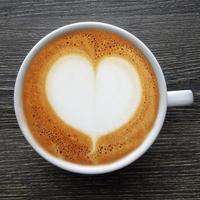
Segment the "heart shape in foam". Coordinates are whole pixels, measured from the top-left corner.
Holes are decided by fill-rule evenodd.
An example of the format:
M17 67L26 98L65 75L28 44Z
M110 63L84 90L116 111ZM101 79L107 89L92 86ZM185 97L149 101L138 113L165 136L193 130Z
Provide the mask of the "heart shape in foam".
M60 118L67 124L94 138L114 131L122 126L130 120L139 105L141 96L141 85L138 73L134 68L131 63L120 57L114 56L109 56L101 60L95 70L90 61L86 57L76 54L71 54L59 58L52 66L47 76L46 83L46 93L51 106Z

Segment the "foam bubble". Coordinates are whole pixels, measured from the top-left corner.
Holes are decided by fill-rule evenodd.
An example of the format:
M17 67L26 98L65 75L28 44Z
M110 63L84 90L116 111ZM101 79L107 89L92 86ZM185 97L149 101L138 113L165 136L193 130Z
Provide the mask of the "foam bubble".
M96 70L95 69L87 58L81 55L75 54L70 54L59 58L53 65L48 73L46 81L46 91L48 99L52 107L59 117L67 124L87 134L95 140L99 136L109 133L119 128L123 125L128 122L133 115L139 105L141 97L142 89L139 77L132 64L125 60L125 59L118 56L111 56L102 58L98 64Z

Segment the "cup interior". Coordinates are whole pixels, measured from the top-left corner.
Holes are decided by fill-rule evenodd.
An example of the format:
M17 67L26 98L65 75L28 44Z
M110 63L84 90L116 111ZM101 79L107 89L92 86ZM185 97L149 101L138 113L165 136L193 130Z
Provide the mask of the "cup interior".
M159 133L164 121L166 113L167 103L167 91L165 79L162 71L160 66L158 62L152 53L145 44L136 37L130 33L118 27L108 24L97 22L81 22L62 27L52 32L43 38L33 47L24 60L22 64L18 73L15 85L14 94L14 104L17 121L24 136L29 143L35 150L39 154L46 160L58 167L72 172L84 174L100 174L109 172L117 170L128 165L136 160L141 156L148 150L155 140ZM50 154L37 143L33 137L27 125L25 117L23 112L22 97L22 91L24 76L32 59L37 53L40 49L55 38L60 36L66 33L74 31L89 28L96 28L105 30L116 33L127 40L131 43L135 45L145 56L149 61L156 75L159 89L160 96L159 101L159 108L156 120L150 132L146 138L140 146L132 152L120 159L112 163L95 166L91 166L75 164L67 161L62 160Z

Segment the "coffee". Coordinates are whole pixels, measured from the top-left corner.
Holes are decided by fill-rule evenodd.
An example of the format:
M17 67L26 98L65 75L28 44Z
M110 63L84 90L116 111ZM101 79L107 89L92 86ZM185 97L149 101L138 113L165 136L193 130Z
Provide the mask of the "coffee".
M113 162L121 158L136 149L144 140L152 128L158 112L159 96L158 87L156 77L150 64L141 52L129 42L116 34L99 29L89 29L64 34L64 35L52 41L41 49L31 62L25 76L23 87L23 108L27 123L32 134L36 140L45 150L59 158L76 163L93 165Z

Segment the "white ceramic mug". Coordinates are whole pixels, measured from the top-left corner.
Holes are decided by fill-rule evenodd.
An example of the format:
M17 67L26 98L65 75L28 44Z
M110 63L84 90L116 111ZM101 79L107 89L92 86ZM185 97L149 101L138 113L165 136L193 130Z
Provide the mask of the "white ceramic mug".
M14 104L16 116L20 127L22 132L27 140L34 149L45 159L51 163L63 169L73 172L85 174L98 174L110 172L124 167L133 162L145 153L150 147L155 140L159 133L163 124L166 115L166 111L168 106L180 106L189 105L193 103L193 94L191 90L172 91L168 92L167 90L166 83L163 73L160 66L158 62L152 53L143 42L130 33L118 27L108 24L96 22L82 22L64 26L52 32L39 41L31 50L26 57L21 66L16 80L14 92ZM41 48L53 39L65 33L69 32L89 28L98 28L113 32L128 40L131 43L140 49L143 54L144 54L151 64L154 71L156 75L159 87L160 98L158 114L152 129L146 138L140 146L135 150L121 159L109 164L95 166L89 165L91 166L76 164L62 160L50 154L37 143L33 137L27 125L25 117L23 112L22 97L22 92L23 82L26 71L29 66L31 60Z

